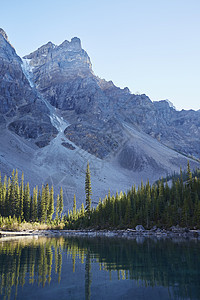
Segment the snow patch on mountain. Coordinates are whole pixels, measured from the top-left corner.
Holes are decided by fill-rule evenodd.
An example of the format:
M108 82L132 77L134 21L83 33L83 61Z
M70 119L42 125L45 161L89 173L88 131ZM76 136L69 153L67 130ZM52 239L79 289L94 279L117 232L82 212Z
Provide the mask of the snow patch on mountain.
M33 68L30 64L31 59L23 59L22 57L22 66L21 64L23 72L29 83L32 88L34 87L34 84L32 80L32 72Z

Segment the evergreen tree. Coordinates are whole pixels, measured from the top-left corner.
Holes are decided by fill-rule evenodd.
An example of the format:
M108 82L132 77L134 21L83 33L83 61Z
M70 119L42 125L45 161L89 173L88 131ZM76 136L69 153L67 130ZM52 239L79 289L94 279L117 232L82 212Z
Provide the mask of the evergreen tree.
M50 221L52 220L52 218L54 211L54 192L53 187L52 185L50 193L49 204L47 212L47 220Z
M60 190L59 201L59 212L58 210L59 215L59 219L61 220L63 209L63 190L61 186Z
M38 198L38 189L37 185L35 189L34 187L33 194L33 203L32 216L32 220L35 221L37 220L38 216L38 204L37 206L38 202L37 204Z
M46 220L46 213L47 215L46 206L46 191L44 187L45 186L42 186L42 190L41 201L41 221L43 224Z
M77 216L76 203L76 197L74 193L73 209L73 218L75 221Z
M56 220L58 223L59 215L59 211L60 201L60 197L58 193L57 198L56 211Z
M190 169L190 166L189 161L188 159L187 166L187 183L190 189L192 188L192 173Z
M91 187L91 183L90 172L89 163L88 161L87 165L85 181L85 186L86 202L86 214L88 218L90 218L91 206L91 196L92 192Z
M20 187L20 203L19 214L22 220L23 220L24 216L24 173L22 172L21 182Z
M81 208L81 212L80 216L83 217L84 217L85 213L85 211L84 204L82 202Z
M42 199L40 190L39 189L38 196L37 203L38 201L37 208L37 219L40 220L41 220L42 213L42 209L41 204Z
M24 217L26 221L29 221L30 219L30 204L31 200L30 191L29 183L27 183L25 187L24 196Z

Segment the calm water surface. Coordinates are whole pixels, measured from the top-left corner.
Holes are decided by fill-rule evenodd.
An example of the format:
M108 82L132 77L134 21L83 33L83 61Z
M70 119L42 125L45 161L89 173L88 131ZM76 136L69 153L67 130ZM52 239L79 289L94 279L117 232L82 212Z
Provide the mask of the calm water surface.
M57 238L32 238L28 237L9 240L0 239L0 299L41 299L45 300L58 299L154 299L200 299L200 242L194 241L181 241L141 239L135 240L129 240L102 238L67 238L63 237Z

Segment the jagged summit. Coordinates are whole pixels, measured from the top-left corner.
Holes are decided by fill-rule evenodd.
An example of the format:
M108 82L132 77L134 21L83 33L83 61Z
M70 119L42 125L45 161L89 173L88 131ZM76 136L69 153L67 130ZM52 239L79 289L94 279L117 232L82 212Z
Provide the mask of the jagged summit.
M75 37L71 39L71 43L67 40L66 40L59 45L57 45L53 44L50 40L47 44L43 45L33 52L23 57L25 59L30 59L42 57L46 56L50 53L54 52L54 55L58 50L61 51L72 51L77 52L81 51L82 52L84 51L81 46L81 41L79 38Z
M27 55L22 58L27 59L37 58L41 56L46 56L55 46L52 42L48 42L48 43L40 47L36 50L28 55Z
M0 58L6 59L8 61L15 61L17 60L18 62L22 60L21 59L19 56L18 57L15 50L11 43L9 42L8 37L5 31L1 28L0 29Z
M92 73L92 67L90 59L87 53L82 48L80 39L76 37L73 37L70 42L66 40L58 46L50 42L42 46L35 51L23 57L25 59L31 59L30 64L33 68L37 67L37 71L41 72L44 64L48 65L48 71L54 73L59 70L59 81L62 72L62 76L84 76L84 74Z
M98 77L93 73L90 58L85 50L81 46L81 42L79 38L75 37L70 41L66 40L57 46L50 42L44 45L34 52L26 56L32 69L32 79L37 89L47 101L57 108L59 108L72 124L65 132L66 136L85 150L102 158L106 156L120 148L120 143L124 142L124 135L123 122L128 123L143 131L166 145L183 153L199 157L200 146L198 141L199 133L199 113L195 111L192 117L188 111L181 113L176 111L174 106L167 100L152 102L146 94L138 95L131 94L128 88L121 89L115 86L112 81L107 81ZM106 150L103 144L106 139L107 143ZM187 133L187 139L183 138L186 131ZM105 137L110 130L109 138ZM81 119L81 125L79 121L76 121Z
M179 153L200 158L200 111L176 111L167 101L153 102L145 94L139 95L132 94L128 88L121 89L115 86L113 82L101 79L93 73L90 58L87 53L82 47L80 39L75 37L58 45L49 42L28 55L21 59L6 39L6 33L1 29L0 40L0 138L1 142L0 153L0 168L4 170L3 174L11 172L14 167L31 174L29 179L34 185L44 183L54 184L58 188L63 185L67 208L71 207L74 193L81 199L84 192L84 180L86 163L90 161L93 178L93 193L94 197L104 196L109 187L113 193L118 189L125 190L133 184L150 178L152 182L158 178L179 170L180 166L186 166L188 157ZM199 163L193 161L193 167Z
M0 29L0 33L8 42L8 37L5 31L1 28Z

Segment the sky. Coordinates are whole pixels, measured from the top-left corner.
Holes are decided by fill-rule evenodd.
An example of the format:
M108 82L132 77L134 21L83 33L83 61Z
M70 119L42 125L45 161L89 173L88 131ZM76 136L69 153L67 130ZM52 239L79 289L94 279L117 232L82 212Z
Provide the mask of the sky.
M76 36L81 39L83 49L88 52L96 75L107 80L112 80L115 85L122 88L128 87L132 93L146 94L153 101L169 99L178 110L185 109L200 110L200 0L103 0L99 1L91 0L0 0L0 27L5 30L11 43L15 48L18 55L23 56L30 53L49 41L58 45L64 41Z

